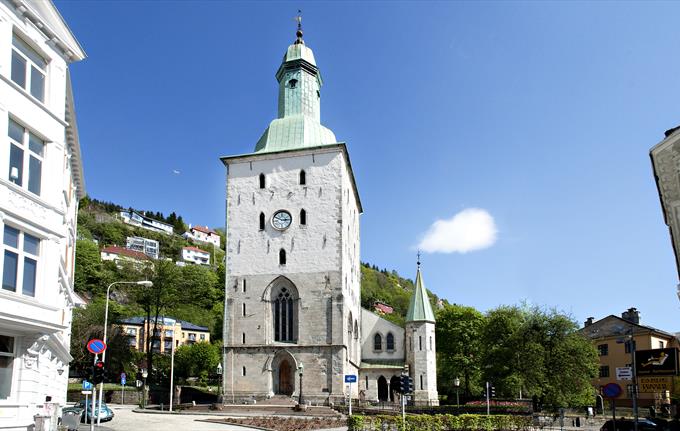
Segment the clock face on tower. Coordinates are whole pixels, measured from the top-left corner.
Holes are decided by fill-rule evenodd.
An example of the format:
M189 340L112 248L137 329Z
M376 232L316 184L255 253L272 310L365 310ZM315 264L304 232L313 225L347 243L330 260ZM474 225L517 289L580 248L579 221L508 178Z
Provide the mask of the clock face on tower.
M271 222L272 226L276 229L281 231L287 229L290 225L292 221L292 217L291 217L290 213L284 210L280 210L273 214Z

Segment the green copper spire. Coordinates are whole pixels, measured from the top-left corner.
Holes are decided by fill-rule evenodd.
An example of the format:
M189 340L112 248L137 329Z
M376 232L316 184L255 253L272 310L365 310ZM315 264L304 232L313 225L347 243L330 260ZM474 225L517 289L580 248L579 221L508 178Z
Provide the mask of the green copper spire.
M418 260L418 265L414 291L410 301L410 303L406 317L406 322L423 321L435 323L435 319L433 311L429 301L429 299L422 277L420 269L420 263Z
M322 80L312 50L305 45L302 38L301 17L298 15L298 28L295 42L289 46L276 75L279 85L278 118L272 121L256 145L255 152L268 152L279 151L333 144L337 142L334 133L320 124L320 89L322 85Z

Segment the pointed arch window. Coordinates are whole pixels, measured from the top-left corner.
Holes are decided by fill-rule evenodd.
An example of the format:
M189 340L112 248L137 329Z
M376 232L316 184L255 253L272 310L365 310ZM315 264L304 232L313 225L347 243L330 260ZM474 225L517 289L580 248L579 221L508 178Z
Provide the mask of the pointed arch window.
M281 265L285 265L286 263L286 251L283 249L282 248L279 252L279 264Z
M259 216L259 230L264 230L265 228L265 216L263 212L261 212Z
M382 336L379 334L375 334L374 337L374 350L377 351L381 351L382 349Z
M302 185L306 185L306 174L305 170L301 170L299 176L299 184Z
M387 351L391 351L395 350L394 336L391 332L387 334L386 341L386 349Z
M266 184L265 177L265 176L262 172L259 176L259 187L260 189L264 189Z
M278 286L272 290L272 298L274 334L274 340L278 342L296 342L297 336L297 313L295 305L297 298L297 293L295 289L289 285L286 284Z
M307 218L306 214L306 210L302 209L300 211L300 225L306 225Z
M298 81L297 79L292 79L288 81L289 87L290 89L296 88Z

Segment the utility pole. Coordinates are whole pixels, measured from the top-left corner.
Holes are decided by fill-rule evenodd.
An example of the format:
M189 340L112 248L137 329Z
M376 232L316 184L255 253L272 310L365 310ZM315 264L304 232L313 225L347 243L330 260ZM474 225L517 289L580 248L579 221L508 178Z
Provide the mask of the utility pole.
M486 385L486 398L487 412L487 416L491 415L490 414L490 384L487 380Z
M631 393L634 418L634 431L638 431L638 417L637 394L637 377L636 373L635 352L636 348L632 327L629 341L630 343L631 358L632 372L632 395Z

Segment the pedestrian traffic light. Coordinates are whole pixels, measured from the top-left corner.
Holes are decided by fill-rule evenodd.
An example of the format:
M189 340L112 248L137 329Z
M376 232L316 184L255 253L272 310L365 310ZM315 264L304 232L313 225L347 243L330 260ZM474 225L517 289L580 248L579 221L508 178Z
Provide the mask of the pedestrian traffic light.
M94 364L92 372L92 377L91 381L96 384L99 384L104 382L105 378L105 364L103 361L99 360Z

